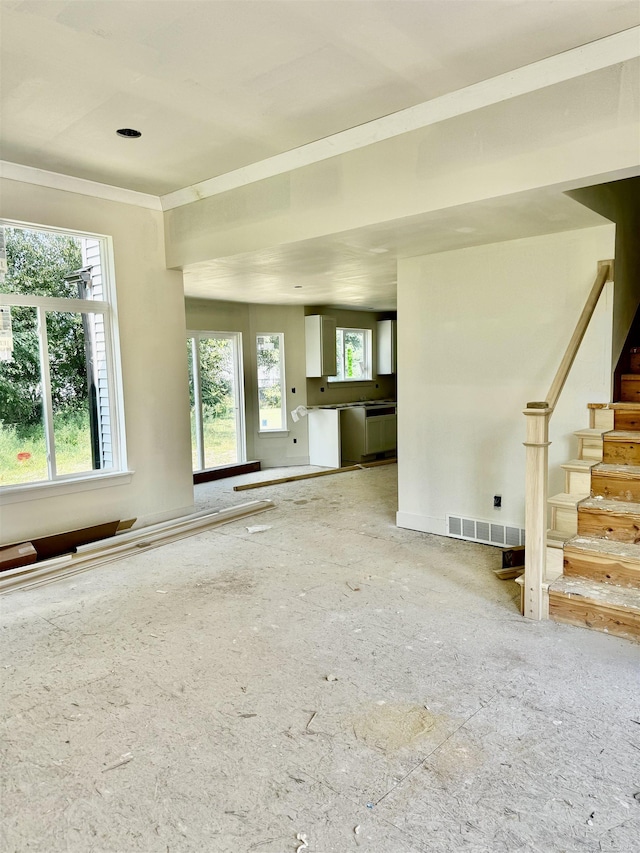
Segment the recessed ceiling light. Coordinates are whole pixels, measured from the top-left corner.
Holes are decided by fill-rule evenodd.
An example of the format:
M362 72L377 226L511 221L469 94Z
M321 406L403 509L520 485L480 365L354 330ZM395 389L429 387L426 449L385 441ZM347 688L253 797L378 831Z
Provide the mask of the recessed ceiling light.
M116 131L117 135L124 138L129 138L136 139L141 137L142 133L136 129L128 128L121 128Z
M369 250L371 253L378 254L388 253L389 249L388 248L380 247L376 247Z

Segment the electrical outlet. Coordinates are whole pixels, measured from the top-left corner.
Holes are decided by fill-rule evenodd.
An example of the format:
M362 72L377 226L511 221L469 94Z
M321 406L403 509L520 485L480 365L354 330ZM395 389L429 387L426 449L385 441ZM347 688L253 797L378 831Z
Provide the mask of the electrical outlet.
M500 495L494 495L493 499L493 503L494 509L500 509L502 506L502 496Z

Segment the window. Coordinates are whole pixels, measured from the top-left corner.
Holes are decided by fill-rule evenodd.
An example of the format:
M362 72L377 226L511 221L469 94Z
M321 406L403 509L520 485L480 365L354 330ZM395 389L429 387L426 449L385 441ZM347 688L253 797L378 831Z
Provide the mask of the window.
M371 330L365 329L337 328L336 333L337 373L335 377L329 377L329 382L356 381L365 381L371 379Z
M259 419L259 431L264 432L282 430L286 429L285 385L284 372L284 336L281 332L273 334L261 334L257 336L257 375Z
M118 437L112 352L111 306L108 297L107 238L0 224L0 487L37 482L68 480L91 472L119 470Z

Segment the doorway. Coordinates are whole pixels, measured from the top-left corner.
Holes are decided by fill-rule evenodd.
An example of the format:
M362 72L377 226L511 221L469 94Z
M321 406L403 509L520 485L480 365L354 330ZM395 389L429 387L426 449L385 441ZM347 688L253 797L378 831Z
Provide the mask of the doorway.
M189 381L193 471L197 472L246 461L246 449L245 434L241 335L240 333L188 332L187 351L189 370Z

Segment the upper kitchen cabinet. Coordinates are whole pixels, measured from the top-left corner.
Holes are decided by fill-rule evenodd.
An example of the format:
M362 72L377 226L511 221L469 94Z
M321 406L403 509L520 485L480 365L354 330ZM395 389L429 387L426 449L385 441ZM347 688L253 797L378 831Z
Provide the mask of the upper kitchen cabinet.
M335 376L337 372L336 353L336 320L332 317L324 315L310 315L305 317L306 370L306 377Z
M396 374L396 321L391 319L377 321L377 375Z

